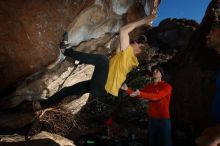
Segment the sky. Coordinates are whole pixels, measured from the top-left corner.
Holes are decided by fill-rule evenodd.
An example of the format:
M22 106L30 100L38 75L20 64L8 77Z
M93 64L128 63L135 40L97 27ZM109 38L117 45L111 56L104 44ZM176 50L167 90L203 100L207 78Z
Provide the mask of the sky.
M209 3L212 1L210 0L161 0L161 2L158 11L158 18L153 22L153 26L157 26L161 20L163 20L167 18L183 18L192 19L200 23L204 15Z

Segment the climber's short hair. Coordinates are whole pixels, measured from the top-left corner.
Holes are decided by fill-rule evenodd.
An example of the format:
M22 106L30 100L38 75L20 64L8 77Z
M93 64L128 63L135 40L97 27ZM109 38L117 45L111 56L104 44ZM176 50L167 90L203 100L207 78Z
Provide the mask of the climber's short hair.
M139 36L130 41L131 44L135 42L140 44L144 44L147 43L147 37L144 35L140 35L142 36Z

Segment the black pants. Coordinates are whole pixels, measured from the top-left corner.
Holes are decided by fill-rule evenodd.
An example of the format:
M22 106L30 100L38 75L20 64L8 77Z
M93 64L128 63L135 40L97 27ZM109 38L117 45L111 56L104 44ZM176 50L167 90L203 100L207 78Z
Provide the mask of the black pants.
M45 108L49 107L59 102L60 101L65 97L75 95L81 95L85 93L91 93L94 97L104 96L107 94L105 90L105 86L107 79L108 75L109 63L107 56L98 54L91 54L80 52L74 51L72 48L65 50L64 55L72 58L86 64L91 64L95 66L94 72L92 76L91 80L81 82L74 85L73 86L65 87L46 100L41 102L42 107Z

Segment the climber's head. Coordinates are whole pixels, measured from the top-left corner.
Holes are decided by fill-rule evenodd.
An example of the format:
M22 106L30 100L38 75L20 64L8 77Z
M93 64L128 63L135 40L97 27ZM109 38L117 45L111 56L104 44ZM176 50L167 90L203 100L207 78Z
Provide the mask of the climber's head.
M146 50L145 42L146 43L147 42L147 38L143 35L139 37L138 38L133 40L132 42L131 40L131 45L133 48L135 56L137 56L145 50Z
M137 56L145 50L145 45L143 44L134 42L134 43L131 44L131 45L133 48L135 56Z

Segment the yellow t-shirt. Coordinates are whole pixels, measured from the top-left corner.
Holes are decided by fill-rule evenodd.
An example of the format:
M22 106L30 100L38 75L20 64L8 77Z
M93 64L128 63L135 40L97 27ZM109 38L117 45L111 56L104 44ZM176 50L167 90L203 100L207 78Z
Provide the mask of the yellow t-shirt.
M127 49L123 51L119 52L114 56L110 59L109 65L109 69L107 81L105 87L106 91L111 94L115 96L118 96L118 93L120 88L122 84L125 80L126 79L126 75L135 67L139 65L139 63L136 56L134 54L133 49L131 45L129 45Z

